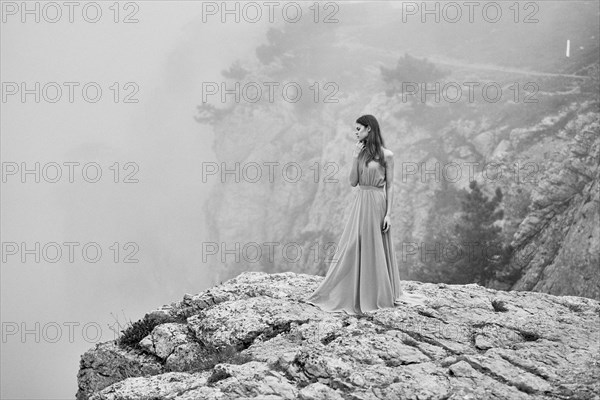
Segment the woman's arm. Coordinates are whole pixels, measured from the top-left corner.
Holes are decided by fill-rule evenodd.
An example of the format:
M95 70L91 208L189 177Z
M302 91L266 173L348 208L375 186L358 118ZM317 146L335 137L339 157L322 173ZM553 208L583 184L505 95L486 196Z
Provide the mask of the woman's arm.
M350 173L349 180L351 186L355 187L358 183L359 179L358 162L358 157L353 157L353 162Z
M386 216L389 216L391 219L391 215L393 200L393 193L394 171L394 163L393 152L389 151L388 155L385 157L386 163L385 174L386 172L386 201L387 205L386 212Z

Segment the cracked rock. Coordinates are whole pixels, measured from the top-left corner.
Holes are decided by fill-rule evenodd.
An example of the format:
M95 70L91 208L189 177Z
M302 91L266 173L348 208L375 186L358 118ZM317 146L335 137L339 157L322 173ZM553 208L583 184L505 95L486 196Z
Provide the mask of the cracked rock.
M109 342L100 344L83 355L78 376L77 400L146 400L154 398L182 400L277 399L427 399L438 400L489 399L524 400L597 398L600 391L600 368L597 358L600 340L600 303L596 300L572 296L560 297L541 293L503 292L476 285L444 285L410 282L412 292L428 300L425 305L381 309L358 317L325 312L299 300L312 292L320 281L313 276L293 273L273 274L247 272L218 286L174 304L167 311L155 313L157 325L140 340L142 351ZM491 298L508 305L506 311L498 312L491 304ZM220 301L207 301L217 294ZM175 321L170 316L187 315Z

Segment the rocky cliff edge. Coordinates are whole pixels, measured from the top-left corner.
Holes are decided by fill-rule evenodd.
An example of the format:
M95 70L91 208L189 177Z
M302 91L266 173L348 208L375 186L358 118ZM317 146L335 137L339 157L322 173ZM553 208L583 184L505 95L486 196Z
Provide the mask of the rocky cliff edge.
M450 285L403 281L404 292L427 297L425 305L406 305L367 313L361 316L324 312L301 300L315 289L323 277L288 272L275 274L247 272L196 295L185 295L183 300L150 312L118 340L99 344L81 356L77 400L245 399L598 399L600 391L599 354L600 303L592 299L531 292L499 291L475 285Z

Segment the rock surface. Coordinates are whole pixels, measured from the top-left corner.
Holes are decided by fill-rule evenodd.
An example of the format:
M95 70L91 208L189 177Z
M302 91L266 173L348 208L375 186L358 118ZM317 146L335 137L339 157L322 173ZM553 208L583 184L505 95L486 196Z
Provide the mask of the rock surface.
M592 299L531 292L499 291L475 285L450 285L403 281L405 293L427 297L426 305L404 306L380 310L359 316L324 312L302 300L316 288L323 277L288 272L275 274L246 272L220 285L148 313L145 317L155 327L139 342L141 351L111 342L99 344L83 355L80 363L78 400L219 399L509 399L600 399L600 368L598 357L600 338L600 303ZM235 351L224 357L224 348Z
M582 115L579 119L581 127L577 129L572 142L563 151L562 161L552 164L542 175L538 186L533 193L533 201L530 212L520 226L511 244L517 250L511 262L515 267L523 270L523 275L511 288L515 290L529 290L561 295L576 295L600 299L600 214L600 123L597 116Z

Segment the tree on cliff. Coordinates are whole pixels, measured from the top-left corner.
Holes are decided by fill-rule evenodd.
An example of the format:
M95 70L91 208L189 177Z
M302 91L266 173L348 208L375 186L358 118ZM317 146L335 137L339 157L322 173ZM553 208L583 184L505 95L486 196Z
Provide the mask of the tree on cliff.
M456 222L456 215L460 210L461 205L459 197L460 192L446 180L442 180L441 188L434 190L433 202L426 223L426 232L418 252L418 262L414 268L414 272L412 278L419 281L436 283L453 281L453 265L447 257L452 250L456 241L453 229Z
M472 192L462 189L462 196L461 205L463 212L459 219L459 223L455 224L454 230L458 243L462 246L463 254L455 264L453 282L461 284L475 282L483 286L493 279L496 271L502 267L502 263L506 260L505 254L507 250L503 244L500 233L502 229L493 223L503 218L503 210L497 210L503 197L501 189L496 187L495 196L490 200L483 195L476 181L471 181L469 186Z
M397 93L402 93L407 90L417 91L416 97L420 99L421 84L425 84L429 82L433 82L449 74L449 72L439 69L431 62L427 58L423 59L419 59L411 56L406 52L404 56L399 58L395 68L390 68L380 67L382 77L387 86L386 95L390 97ZM416 101L413 95L408 98ZM416 86L408 86L412 84L418 85Z

